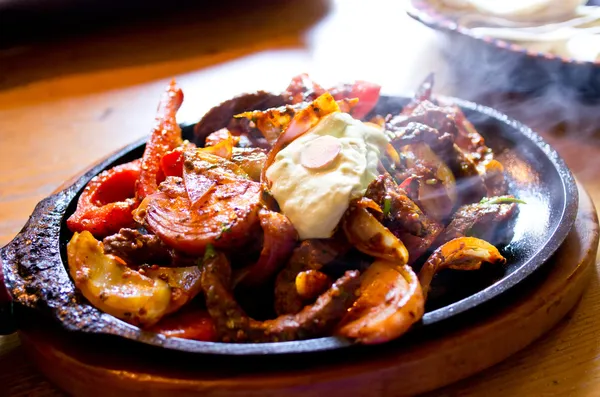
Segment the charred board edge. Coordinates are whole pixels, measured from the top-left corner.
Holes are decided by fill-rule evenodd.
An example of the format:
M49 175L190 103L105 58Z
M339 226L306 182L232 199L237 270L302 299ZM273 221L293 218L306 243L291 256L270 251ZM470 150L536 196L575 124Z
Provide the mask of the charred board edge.
M163 335L147 332L104 313L90 305L76 290L61 256L61 230L64 226L63 220L69 207L91 178L107 168L129 160L133 152L142 152L146 137L124 148L93 167L66 189L41 201L20 233L6 246L0 250L0 258L4 271L6 285L16 305L34 310L56 321L66 330L95 334L110 334L164 348L194 353L229 355L263 355L305 353L331 350L351 346L352 342L341 338L329 337L301 341L254 344L233 344L195 341L176 338L167 338ZM452 98L445 98L467 111L480 114L510 128L512 135L526 137L529 142L543 152L554 167L563 185L564 202L557 228L542 248L516 271L505 277L502 281L451 305L426 313L420 326L434 324L450 318L495 298L526 278L544 263L561 245L574 223L578 208L578 192L573 176L560 156L539 136L526 126L491 108ZM377 108L400 110L409 98L382 96ZM194 124L182 126L185 138L193 139Z

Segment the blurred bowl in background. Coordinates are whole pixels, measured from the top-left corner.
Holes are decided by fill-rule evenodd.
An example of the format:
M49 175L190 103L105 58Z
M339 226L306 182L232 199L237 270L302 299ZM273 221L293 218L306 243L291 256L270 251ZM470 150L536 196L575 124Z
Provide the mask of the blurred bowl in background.
M427 0L412 0L407 12L413 18L427 26L442 33L443 43L440 47L455 70L458 81L464 81L470 85L469 92L460 94L474 100L479 100L493 92L500 93L513 93L538 96L544 95L548 89L552 89L552 95L557 94L567 101L571 100L587 104L600 104L600 62L581 61L563 57L547 52L536 52L516 44L486 36L475 35L469 28L460 25L448 16L441 13Z

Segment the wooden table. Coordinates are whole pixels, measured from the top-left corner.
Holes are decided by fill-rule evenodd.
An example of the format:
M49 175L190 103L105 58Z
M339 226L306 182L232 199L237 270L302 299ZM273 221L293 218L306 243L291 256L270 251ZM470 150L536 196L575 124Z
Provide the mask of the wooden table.
M286 2L265 8L246 7L243 11L224 16L206 15L200 10L189 11L127 26L114 26L59 40L35 40L0 50L0 245L7 243L21 228L35 204L71 176L107 154L149 132L159 94L168 80L175 75L184 90L186 99L179 115L179 121L193 121L212 105L239 92L262 88L277 90L285 86L291 75L306 71L325 84L354 79L371 80L382 84L389 93L410 92L427 73L434 71L437 76L437 93L462 94L443 59L435 33L404 16L404 2L379 0L367 2L363 0L307 0ZM593 396L600 387L600 324L596 314L600 309L600 282L595 273L591 284L577 308L548 335L506 361L480 374L432 394L447 396L544 396L548 395ZM591 119L579 124L577 130L567 134L539 123L539 113L523 114L523 107L512 104L504 109L541 128L543 134L557 149L589 192L596 203L600 202L600 182L596 176L600 161L600 142L590 134L597 129ZM38 374L24 356L17 336L0 337L0 395L21 396L58 396L62 394ZM568 114L577 113L579 105L561 104ZM589 114L600 110L588 107Z

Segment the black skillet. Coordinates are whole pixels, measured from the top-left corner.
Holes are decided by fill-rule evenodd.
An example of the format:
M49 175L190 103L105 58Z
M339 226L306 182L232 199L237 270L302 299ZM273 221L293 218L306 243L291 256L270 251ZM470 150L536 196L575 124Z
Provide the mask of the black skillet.
M141 157L144 149L145 139L129 145L88 171L68 188L41 201L22 230L0 253L7 292L0 286L0 303L12 297L12 304L2 306L5 314L18 314L13 317L19 319L19 312L34 313L34 317L52 319L66 330L84 334L106 334L182 352L220 355L274 355L326 351L352 346L352 342L341 338L329 337L302 341L260 344L232 344L205 342L165 337L159 334L147 332L100 311L89 304L76 290L67 270L65 247L71 235L64 222L74 210L80 193L89 180L100 172L113 166ZM562 243L571 229L577 212L578 192L572 175L563 161L554 150L529 128L490 108L464 101L452 99L466 114L496 153L505 166L510 183L509 192L525 201L514 222L512 238L500 248L509 261L506 267L492 271L466 272L453 276L451 290L430 302L421 323L416 328L428 328L457 317L489 303L501 301L507 291L526 279L546 262ZM379 114L397 113L408 100L407 98L382 96L375 110ZM182 126L184 137L193 139L193 125Z

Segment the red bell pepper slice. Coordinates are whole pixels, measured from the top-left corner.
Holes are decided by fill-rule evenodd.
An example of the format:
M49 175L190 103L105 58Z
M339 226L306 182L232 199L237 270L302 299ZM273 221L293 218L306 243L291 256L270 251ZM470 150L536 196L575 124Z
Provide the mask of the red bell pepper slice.
M74 232L90 231L95 236L105 236L116 233L122 228L134 226L132 211L138 206L135 197L135 184L140 175L141 161L136 159L135 161L114 167L101 173L90 181L80 196L76 210L67 220L67 227Z
M325 92L324 88L312 80L305 72L292 78L292 80L284 93L288 100L293 104L297 104L306 101L312 101Z
M357 81L350 85L343 85L335 87L329 90L336 100L339 100L347 98L358 98L359 100L358 104L352 109L351 113L354 118L361 119L365 117L374 107L377 103L379 99L381 87L376 84L364 81Z
M195 309L183 310L170 316L164 318L157 324L146 330L159 333L169 337L174 337L204 341L210 341L214 342L218 340L215 328L214 321L206 310Z
M183 173L183 147L179 147L164 155L161 160L161 166L163 173L165 177L171 176L182 177Z
M306 101L311 101L326 92L330 92L336 100L358 98L359 102L350 112L352 116L358 119L364 118L374 107L377 103L379 99L381 87L377 84L364 81L357 81L352 84L342 84L331 88L327 90L315 82L305 73L294 77L284 93L284 96L293 104L300 103Z
M183 101L183 92L177 86L174 79L167 88L161 99L158 108L155 125L148 141L142 158L140 178L136 184L136 198L140 201L148 195L156 192L158 185L165 177L161 164L162 157L182 144L181 130L176 120L176 113Z

